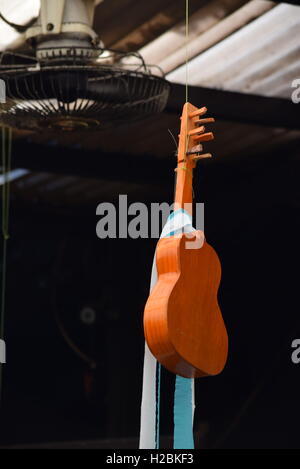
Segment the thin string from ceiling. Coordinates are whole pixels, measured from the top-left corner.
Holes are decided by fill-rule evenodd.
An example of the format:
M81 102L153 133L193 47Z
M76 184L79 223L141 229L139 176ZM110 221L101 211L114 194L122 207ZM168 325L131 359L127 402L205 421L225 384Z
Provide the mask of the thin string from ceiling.
M189 81L188 73L189 53L188 49L189 39L189 0L186 0L185 5L185 53L186 57L185 64L185 101L187 104L188 100L188 79ZM186 139L186 143L185 154L184 159L186 159L186 154L188 149L189 139L188 133L187 132ZM186 127L188 123L188 115L186 118Z
M185 22L185 38L186 58L186 81L185 85L186 93L186 102L188 102L188 71L189 53L188 49L189 39L189 0L186 0Z
M155 445L156 449L160 449L160 409L161 379L161 365L162 364L158 363L156 373L156 382L157 386L156 389L157 393L156 408L156 432ZM188 69L189 55L188 51L189 35L189 0L185 0L185 36L186 58L186 72L185 95L185 102L188 103ZM168 130L174 141L177 148L176 154L177 156L178 148L177 142L169 128ZM177 173L175 169L175 171L174 197L175 200L175 196ZM189 137L187 135L186 144L186 148L185 155L187 151L189 141ZM194 196L194 190L192 191ZM188 115L187 120L188 122Z

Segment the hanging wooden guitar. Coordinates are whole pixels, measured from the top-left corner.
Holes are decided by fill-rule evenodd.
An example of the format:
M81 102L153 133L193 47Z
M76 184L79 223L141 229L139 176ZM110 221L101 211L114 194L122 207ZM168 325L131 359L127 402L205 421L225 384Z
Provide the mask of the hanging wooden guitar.
M192 236L202 241L197 249L191 249L188 243L192 241L191 234L182 234L159 239L156 251L156 263L158 279L146 303L144 314L144 328L146 341L152 353L160 363L173 373L189 378L219 374L225 366L228 352L228 337L217 299L217 294L221 276L220 262L215 251L205 240L202 232L193 231ZM175 210L184 208L192 214L192 173L198 159L212 156L208 154L201 154L202 148L201 142L211 140L213 136L212 132L205 133L204 124L215 121L213 118L200 118L207 112L206 108L198 108L186 102L183 109L179 139L176 189L175 194Z

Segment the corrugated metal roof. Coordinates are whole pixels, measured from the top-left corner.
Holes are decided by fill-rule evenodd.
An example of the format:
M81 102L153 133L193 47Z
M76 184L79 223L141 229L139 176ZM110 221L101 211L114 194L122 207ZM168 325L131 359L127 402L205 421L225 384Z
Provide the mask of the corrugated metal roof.
M300 7L283 4L273 8L214 46L210 48L190 61L188 68L189 83L213 88L257 94L268 96L276 96L290 99L292 81L300 75ZM170 81L185 83L185 64L167 75ZM198 42L201 44L201 35Z

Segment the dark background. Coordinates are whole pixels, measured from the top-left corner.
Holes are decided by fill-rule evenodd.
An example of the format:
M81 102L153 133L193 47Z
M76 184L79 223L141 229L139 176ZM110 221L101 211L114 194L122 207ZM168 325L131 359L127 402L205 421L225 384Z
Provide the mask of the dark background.
M84 133L13 132L12 168L26 168L30 173L12 182L8 250L5 335L8 362L3 367L3 388L0 410L0 447L55 447L137 448L138 442L144 344L142 316L149 289L151 269L156 240L101 240L96 237L96 207L101 202L116 202L119 194L128 194L128 202L172 202L175 146L168 130L176 137L186 92L184 84L172 84L171 96L163 113L135 123L126 122L120 127ZM273 44L260 50L254 40L248 44L249 50L236 51L236 61L241 57L241 73L244 78L237 93L228 85L234 77L220 62L220 77L224 72L225 82L218 85L219 73L208 87L189 86L189 100L194 106L208 106L208 115L217 118L212 129L217 137L203 148L214 157L198 163L194 181L195 201L205 202L205 231L207 240L216 250L222 263L222 279L219 292L219 301L228 330L230 345L228 364L220 376L197 380L195 439L197 448L299 448L300 395L300 365L291 363L292 341L300 337L299 296L299 144L300 140L299 107L291 101L291 81L298 72L297 51L291 37L295 29L279 29ZM96 7L94 28L106 46L126 51L137 51L185 20L185 0L108 0ZM173 376L163 370L162 383L162 447L172 447ZM219 2L219 24L247 1L224 2ZM189 0L189 15L207 8L216 13L210 0ZM83 307L93 308L96 320L89 325L80 320ZM265 34L277 32L269 22ZM1 8L4 16L10 8ZM20 42L20 50L29 48ZM257 72L252 75L254 62Z
M4 367L4 377L0 424L0 445L5 446L56 442L97 440L104 447L114 444L118 447L137 447L141 394L144 339L142 325L143 308L148 294L152 261L156 240L101 240L96 237L96 202L84 210L55 210L45 204L15 201L12 197L8 259L6 330L7 363ZM205 201L205 220L206 238L216 249L222 263L222 278L219 294L219 301L228 330L230 345L229 359L224 372L218 377L197 380L197 389L195 425L196 446L200 448L299 448L299 418L300 366L291 362L291 340L300 337L298 252L299 234L299 152L287 148L237 159L216 159L199 162L194 181L195 201ZM173 377L164 370L162 393L162 435L171 435L172 387ZM95 369L75 354L63 338L56 321L57 316L74 343L97 364ZM173 159L164 175L164 191L173 199ZM80 311L85 306L91 306L96 312L96 321L88 326L80 320ZM151 193L152 201L168 201ZM144 201L141 197L132 200Z

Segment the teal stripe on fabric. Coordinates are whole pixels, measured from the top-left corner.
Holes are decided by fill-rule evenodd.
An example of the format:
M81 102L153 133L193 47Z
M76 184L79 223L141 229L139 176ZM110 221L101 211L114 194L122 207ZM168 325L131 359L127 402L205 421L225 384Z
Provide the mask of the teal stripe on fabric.
M170 238L171 236L175 236L175 235L183 233L183 229L182 228L180 229L176 230L169 233Z
M168 221L172 219L173 217L179 213L183 213L190 217L190 214L184 209L181 208L177 210L172 212L169 216L167 220Z
M174 449L194 449L193 426L193 380L191 379L183 378L177 375L175 384L174 407ZM179 214L186 214L190 219L192 224L192 219L189 213L182 209L178 209L170 214L167 223ZM183 227L179 226L165 236L173 236L178 233L183 232ZM158 390L158 403L160 398L160 390ZM158 425L157 428L157 434L158 436L159 420L157 420Z
M174 449L194 449L193 426L193 391L192 389L193 383L192 379L176 376L174 403Z

